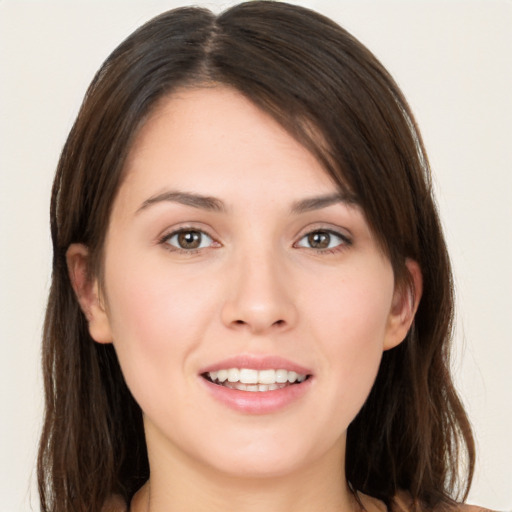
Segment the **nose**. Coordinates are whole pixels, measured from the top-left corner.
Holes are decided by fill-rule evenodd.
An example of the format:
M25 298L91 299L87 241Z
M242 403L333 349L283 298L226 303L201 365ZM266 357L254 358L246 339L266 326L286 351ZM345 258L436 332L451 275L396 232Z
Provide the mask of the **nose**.
M295 325L297 318L297 311L293 291L293 280L276 255L269 251L267 252L241 256L231 267L226 285L227 289L226 298L222 308L222 321L228 328L248 331L252 334L266 334L273 332L286 330Z

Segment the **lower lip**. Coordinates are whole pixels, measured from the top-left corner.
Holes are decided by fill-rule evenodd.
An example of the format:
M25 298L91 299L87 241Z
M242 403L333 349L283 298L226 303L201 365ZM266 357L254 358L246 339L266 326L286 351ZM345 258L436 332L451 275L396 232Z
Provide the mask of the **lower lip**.
M280 389L270 391L256 392L245 391L233 389L213 383L201 377L208 390L215 399L234 410L249 414L268 414L276 412L286 408L304 396L304 395L310 388L313 379L310 377L301 383L290 385Z

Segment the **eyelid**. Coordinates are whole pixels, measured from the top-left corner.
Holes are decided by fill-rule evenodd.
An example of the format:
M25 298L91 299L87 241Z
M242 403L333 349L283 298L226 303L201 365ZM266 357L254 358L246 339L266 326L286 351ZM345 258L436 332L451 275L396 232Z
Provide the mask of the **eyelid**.
M299 230L296 236L296 240L297 239L301 238L313 232L319 231L323 231L335 234L347 240L348 241L352 242L353 236L351 230L346 227L342 226L327 221L318 221L316 222L311 222L306 225Z

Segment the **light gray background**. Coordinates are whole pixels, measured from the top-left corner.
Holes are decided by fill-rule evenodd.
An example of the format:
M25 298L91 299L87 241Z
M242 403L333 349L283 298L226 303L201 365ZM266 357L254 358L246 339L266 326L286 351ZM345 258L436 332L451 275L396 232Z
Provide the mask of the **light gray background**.
M439 204L454 265L458 304L454 372L475 429L479 453L475 483L469 501L500 510L512 510L512 337L509 330L512 313L512 141L512 3L508 1L390 1L311 0L295 2L327 13L364 42L386 65L405 92L417 117L433 167ZM0 337L1 343L0 510L8 512L39 510L33 470L42 409L42 398L39 353L40 333L48 285L51 255L48 224L49 191L58 156L90 79L109 52L136 27L157 13L188 2L173 1L75 2L0 0ZM228 1L200 2L216 11L232 3Z

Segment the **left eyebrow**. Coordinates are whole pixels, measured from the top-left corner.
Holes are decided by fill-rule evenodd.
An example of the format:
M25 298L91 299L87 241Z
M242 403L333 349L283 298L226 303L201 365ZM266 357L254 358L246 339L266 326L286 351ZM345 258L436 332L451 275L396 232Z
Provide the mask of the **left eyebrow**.
M176 191L167 191L151 197L145 200L136 212L137 213L155 204L163 202L174 202L200 209L221 212L226 210L224 203L219 199L209 196L204 196L199 194Z
M291 212L294 214L299 214L320 209L325 208L334 204L341 203L352 205L357 205L358 203L357 198L353 195L341 193L313 197L304 199L296 202L292 205Z

